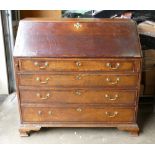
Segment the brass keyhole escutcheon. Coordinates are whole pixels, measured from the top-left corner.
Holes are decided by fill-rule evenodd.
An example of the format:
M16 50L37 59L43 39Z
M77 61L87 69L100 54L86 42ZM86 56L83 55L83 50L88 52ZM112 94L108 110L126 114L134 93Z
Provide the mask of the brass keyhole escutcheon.
M78 62L77 60L76 65L78 67L82 66L82 64L79 60Z
M77 75L76 78L77 80L81 80L82 78L82 76L81 75Z
M39 110L38 113L38 115L41 115L42 113L43 112Z
M83 26L79 23L75 23L74 26L77 30L81 28Z
M78 112L82 112L82 109L81 108L77 108L76 111Z
M115 70L119 68L120 67L120 63L115 63L117 64L113 65L110 63L106 63L106 66L110 68L111 70Z
M52 115L52 111L48 111L48 114L51 115Z
M78 96L82 95L80 94L82 93L78 90L74 92L76 93L75 94Z

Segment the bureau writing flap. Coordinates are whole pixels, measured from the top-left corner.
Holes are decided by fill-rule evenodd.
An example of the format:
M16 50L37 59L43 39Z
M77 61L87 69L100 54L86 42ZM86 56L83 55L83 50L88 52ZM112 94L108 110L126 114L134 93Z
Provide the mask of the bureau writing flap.
M88 57L86 58L96 57L100 58L101 57L141 57L141 51L136 27L135 23L131 20L125 19L61 19L57 20L51 19L37 19L29 19L21 20L19 25L15 47L14 52L14 56L19 57Z

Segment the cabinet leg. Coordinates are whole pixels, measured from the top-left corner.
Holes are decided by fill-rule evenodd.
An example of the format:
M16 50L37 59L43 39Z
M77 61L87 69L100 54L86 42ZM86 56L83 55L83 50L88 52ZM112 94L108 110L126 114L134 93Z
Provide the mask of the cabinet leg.
M126 131L130 133L130 134L134 136L138 136L139 134L139 128L137 124L135 124L133 125L121 126L117 127L118 129L122 131Z
M139 136L139 131L129 131L132 136Z
M23 137L28 137L30 132L33 131L38 131L42 128L40 126L26 125L21 125L19 129L20 136Z

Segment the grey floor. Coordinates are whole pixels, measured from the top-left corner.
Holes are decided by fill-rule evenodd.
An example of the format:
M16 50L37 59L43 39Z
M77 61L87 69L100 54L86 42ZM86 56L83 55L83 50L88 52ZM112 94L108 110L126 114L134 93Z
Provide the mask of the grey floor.
M18 126L19 118L18 111L16 94L14 93L9 96L0 96L0 143L26 143L31 144L35 143L40 144L38 143L45 144L53 144L51 143L58 144L91 144L89 143L98 144L106 143L115 144L130 143L134 144L139 143L155 143L155 113L151 112L152 106L151 104L145 105L142 104L140 107L139 117L138 118L141 131L140 135L138 137L134 137L129 134L126 132L118 131L117 129L113 128L44 128L40 131L38 132L34 132L29 136L31 137L20 137L18 131Z

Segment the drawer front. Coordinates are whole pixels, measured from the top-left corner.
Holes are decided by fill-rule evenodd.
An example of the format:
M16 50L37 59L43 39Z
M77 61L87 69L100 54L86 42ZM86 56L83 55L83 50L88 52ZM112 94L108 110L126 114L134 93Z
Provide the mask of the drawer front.
M129 71L131 72L138 71L139 67L138 62L137 62L130 60L108 59L110 60L105 59L104 60L86 59L52 59L54 60L48 59L23 59L21 60L20 61L20 70L23 71Z
M129 87L137 87L138 75L119 75L113 74L115 75L109 74L111 75L105 74L54 74L56 75L48 74L34 74L36 75L30 74L20 74L19 77L19 85L26 86L45 86L64 87L93 87L91 86L98 87Z
M122 122L133 122L135 117L135 112L134 108L109 108L85 107L74 107L70 108L64 107L52 107L54 108L49 107L43 108L45 107L23 107L22 110L22 116L23 122L68 122L95 122L93 123L100 122L106 122L111 123L111 122L115 123Z
M106 104L130 104L134 105L136 101L137 92L135 91L130 91L122 90L116 91L108 90L110 91L104 90L100 90L94 89L96 90L82 89L73 89L67 90L61 89L58 89L54 90L21 90L20 93L21 102L24 103L31 103L29 102L36 103L49 103L53 104L58 103L66 103L70 104L74 103L79 104L101 104L99 103Z

